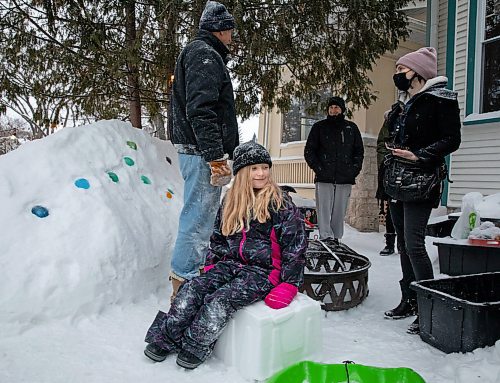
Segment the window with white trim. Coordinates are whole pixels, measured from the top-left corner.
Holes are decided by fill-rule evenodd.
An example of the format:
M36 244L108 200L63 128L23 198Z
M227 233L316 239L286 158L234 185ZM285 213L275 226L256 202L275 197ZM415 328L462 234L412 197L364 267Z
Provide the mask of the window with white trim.
M292 98L290 110L283 115L282 126L281 143L287 143L307 140L308 136L313 124L318 121L326 118L326 111L317 112L312 114L307 112L309 104L305 101L296 98ZM321 93L321 99L327 99L329 94L326 91Z
M320 115L310 115L305 112L304 104L296 100L293 100L290 110L283 115L283 119L281 143L287 143L306 140L314 123L326 117L324 113Z
M482 21L481 42L481 83L479 107L479 113L486 113L500 111L500 0L486 0L484 4L484 9Z

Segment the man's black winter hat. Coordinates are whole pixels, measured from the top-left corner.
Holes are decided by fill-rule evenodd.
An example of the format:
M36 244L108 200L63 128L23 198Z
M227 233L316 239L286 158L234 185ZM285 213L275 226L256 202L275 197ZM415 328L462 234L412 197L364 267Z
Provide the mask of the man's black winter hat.
M237 172L244 167L257 164L261 164L265 163L272 167L272 163L270 155L268 151L261 145L253 141L249 141L238 146L234 151L233 156L234 160L233 165L233 173L235 176Z
M335 105L339 106L341 109L343 114L345 114L346 109L345 102L341 97L334 96L330 98L328 102L328 107Z
M205 30L213 32L220 31L230 30L235 28L235 24L234 17L229 13L224 5L218 2L214 1L207 1L199 23L199 28Z

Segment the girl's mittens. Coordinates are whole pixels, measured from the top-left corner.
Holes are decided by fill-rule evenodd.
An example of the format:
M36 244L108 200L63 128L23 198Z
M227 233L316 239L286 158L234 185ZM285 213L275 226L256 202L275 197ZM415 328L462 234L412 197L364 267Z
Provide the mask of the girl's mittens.
M293 285L288 283L282 282L271 290L265 299L265 304L274 309L280 309L288 306L296 295L298 291L297 287Z

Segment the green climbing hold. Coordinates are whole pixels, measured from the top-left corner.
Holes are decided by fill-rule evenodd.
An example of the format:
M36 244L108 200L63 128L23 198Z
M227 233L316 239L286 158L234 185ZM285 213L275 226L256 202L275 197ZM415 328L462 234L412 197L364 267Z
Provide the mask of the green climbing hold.
M124 157L124 162L129 166L133 166L135 164L134 160L129 157Z
M109 172L107 173L111 180L116 183L119 182L119 179L117 175L113 172Z
M127 144L131 149L136 150L137 150L137 146L135 142L131 141L127 141Z
M149 184L147 185L151 184L151 182L149 178L143 175L142 174L141 179L144 184Z

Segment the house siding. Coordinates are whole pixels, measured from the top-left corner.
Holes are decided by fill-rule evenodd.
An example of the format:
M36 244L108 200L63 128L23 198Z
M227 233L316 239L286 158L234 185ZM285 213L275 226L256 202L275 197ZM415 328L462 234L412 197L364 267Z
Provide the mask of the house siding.
M445 75L446 71L446 63L447 35L448 13L447 14L448 0L439 0L438 28L437 45L436 49L438 54L438 74Z
M456 20L456 33L454 73L454 90L458 92L458 100L461 111L461 119L463 120L465 113L466 78L467 61L468 18L468 1L460 0L457 1Z
M460 207L462 198L468 192L476 191L482 193L484 196L500 192L500 154L498 149L500 146L500 123L495 124L468 125L462 126L462 143L458 151L454 153L452 158L451 177L453 181L449 188L448 205L451 207Z
M490 123L488 124L474 124L462 125L462 142L460 147L452 156L450 176L453 182L449 185L448 202L448 207L460 207L462 198L466 193L474 191L481 192L484 196L500 192L500 154L498 149L500 145L500 123ZM454 72L454 88L458 93L458 98L462 122L466 113L466 95L475 89L467 89L467 65L468 55L475 52L468 52L469 10L469 0L456 0L456 28Z

